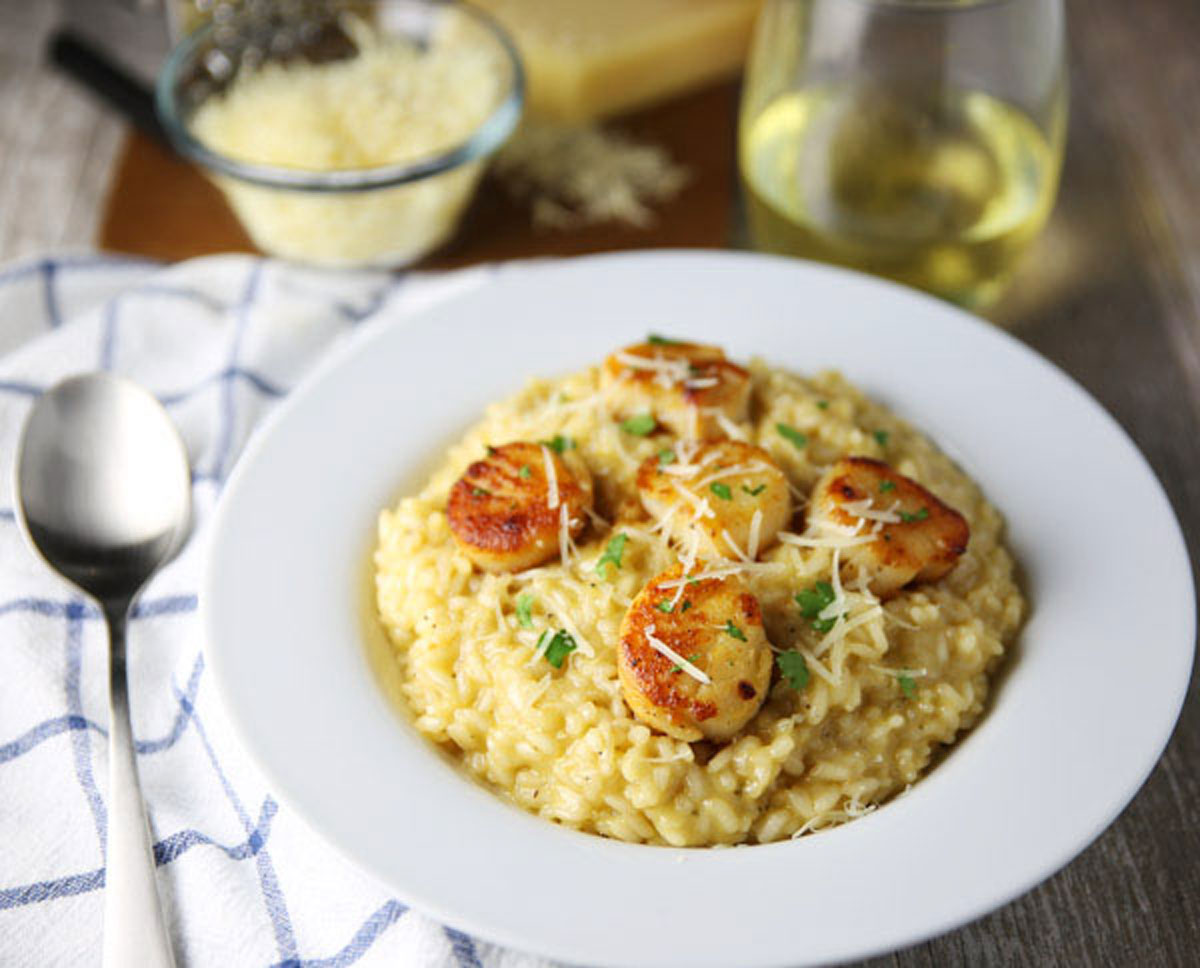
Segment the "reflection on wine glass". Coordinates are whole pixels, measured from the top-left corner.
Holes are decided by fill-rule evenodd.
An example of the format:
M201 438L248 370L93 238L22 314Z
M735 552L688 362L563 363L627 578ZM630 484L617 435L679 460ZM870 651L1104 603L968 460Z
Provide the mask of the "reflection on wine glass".
M986 304L1000 292L1018 257L1042 228L1053 205L1063 152L1066 112L1066 81L1063 52L1064 19L1061 0L768 0L760 17L748 68L740 115L739 154L752 242L759 249L820 259L886 276L971 307Z

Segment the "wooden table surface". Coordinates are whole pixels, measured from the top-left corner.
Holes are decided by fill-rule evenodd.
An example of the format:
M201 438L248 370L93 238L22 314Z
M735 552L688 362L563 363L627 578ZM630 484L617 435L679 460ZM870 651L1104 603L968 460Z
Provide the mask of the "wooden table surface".
M1068 0L1071 35L1072 118L1060 200L1048 230L1032 251L1005 299L989 315L1081 382L1125 427L1159 475L1181 521L1193 559L1200 548L1200 55L1200 4L1193 0ZM958 931L868 964L901 966L1066 964L1073 965L1200 965L1200 790L1194 765L1200 755L1200 714L1194 677L1180 722L1163 758L1138 796L1111 828L1068 867L1022 898ZM38 64L31 54L62 5L0 0L0 84L43 106L35 126L5 98L0 99L0 260L54 246L92 244L104 216L103 192L118 152L117 123ZM1129 661L1138 661L1138 610L1153 604L1130 602ZM820 872L797 871L797 905L807 890L821 891ZM1137 513L1114 498L1114 513ZM614 244L638 245L661 240L635 238ZM1135 562L1125 567L1155 568L1155 562ZM1113 709L1118 720L1137 711ZM737 244L733 226L726 244Z

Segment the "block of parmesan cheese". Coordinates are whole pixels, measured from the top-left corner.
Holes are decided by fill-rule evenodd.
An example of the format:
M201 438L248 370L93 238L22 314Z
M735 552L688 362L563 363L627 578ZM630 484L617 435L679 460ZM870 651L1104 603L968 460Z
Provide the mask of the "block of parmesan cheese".
M513 35L522 57L528 80L527 106L531 116L554 121L583 122L633 110L736 74L744 62L753 23L762 0L474 0L475 4L490 12Z

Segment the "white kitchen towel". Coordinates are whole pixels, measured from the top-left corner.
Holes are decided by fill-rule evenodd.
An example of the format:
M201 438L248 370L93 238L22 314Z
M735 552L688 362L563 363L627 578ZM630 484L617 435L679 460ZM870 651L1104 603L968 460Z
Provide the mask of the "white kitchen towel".
M546 963L492 946L430 921L348 863L277 801L230 731L206 670L196 595L211 513L229 472L253 429L322 356L361 327L375 325L481 281L488 269L437 276L323 272L242 256L209 257L166 268L146 262L83 253L0 268L0 966L99 965L102 928L107 787L107 641L97 608L52 574L25 545L15 520L11 467L22 422L41 390L76 372L105 368L139 381L164 403L184 437L193 467L194 529L187 546L145 589L128 628L130 689L139 771L155 844L159 883L178 963L183 966L301 965L500 966L520 968Z

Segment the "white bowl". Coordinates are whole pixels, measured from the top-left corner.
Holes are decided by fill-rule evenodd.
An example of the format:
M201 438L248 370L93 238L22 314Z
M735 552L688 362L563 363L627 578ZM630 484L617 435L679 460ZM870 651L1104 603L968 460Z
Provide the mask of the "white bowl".
M281 796L338 847L413 904L447 923L490 940L572 962L661 966L792 965L855 957L902 946L962 924L1022 893L1069 861L1110 823L1143 783L1171 732L1189 680L1195 631L1192 577L1182 537L1165 496L1139 453L1112 419L1070 379L1014 339L954 308L895 286L842 271L763 256L655 252L498 269L466 295L363 334L281 407L244 455L222 499L202 599L210 659L220 692L243 739ZM461 774L395 713L367 666L363 630L376 514L400 494L418 487L433 458L478 416L486 403L517 389L531 375L571 372L652 330L723 344L735 359L755 354L799 372L834 367L933 436L982 486L1004 515L1033 609L983 720L912 792L845 826L787 843L735 849L682 850L622 844L555 826L516 809Z

